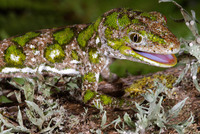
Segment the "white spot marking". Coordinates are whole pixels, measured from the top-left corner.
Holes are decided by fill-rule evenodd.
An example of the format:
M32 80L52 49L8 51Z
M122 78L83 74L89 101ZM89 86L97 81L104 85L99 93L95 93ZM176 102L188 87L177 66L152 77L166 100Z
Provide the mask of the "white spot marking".
M31 50L32 49L36 47L34 45L30 45Z
M40 51L36 51L35 50L34 55L39 55L40 53Z
M59 56L60 52L57 48L56 50L51 51L50 56L53 60L56 56Z
M31 61L34 62L37 60L35 58L31 58Z
M100 41L98 37L96 39L96 43L97 45Z
M76 64L80 63L80 61L74 60L70 61L70 63L72 63Z
M20 57L21 56L17 56L13 54L11 54L10 57L11 60L17 62L19 61Z
M96 54L95 52L92 56L93 58L97 58L98 56L97 52Z
M38 44L43 45L44 45L44 42L43 41L39 41Z
M99 73L97 73L95 74L96 80L97 83L99 80Z
M189 46L192 47L193 45L192 41L191 43L190 41Z
M20 72L23 73L36 73L38 71L40 74L43 70L47 71L60 74L75 75L81 74L79 73L81 72L74 70L76 69L67 69L59 70L55 68L52 68L48 66L44 66L44 64L43 64L38 67L34 69L33 69L29 67L21 68L22 69L18 68L7 67L1 70L3 71L0 72L5 73Z

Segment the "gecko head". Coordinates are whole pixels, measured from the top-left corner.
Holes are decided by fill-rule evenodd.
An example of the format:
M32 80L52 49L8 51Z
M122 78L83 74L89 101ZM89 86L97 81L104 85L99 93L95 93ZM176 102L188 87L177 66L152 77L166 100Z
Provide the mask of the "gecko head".
M137 61L153 65L163 67L170 67L175 65L177 61L174 54L178 52L180 47L180 44L177 38L168 29L166 25L167 22L164 16L157 12L145 12L135 11L127 9L114 9L104 14L104 21L102 25L100 33L104 33L104 39L109 47L115 52L120 52L119 56L115 55L114 57L136 61Z

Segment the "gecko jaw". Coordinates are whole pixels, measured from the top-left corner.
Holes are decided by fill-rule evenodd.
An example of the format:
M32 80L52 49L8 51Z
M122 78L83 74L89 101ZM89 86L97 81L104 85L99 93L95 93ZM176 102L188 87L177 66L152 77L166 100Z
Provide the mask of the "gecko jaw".
M133 49L133 51L140 55L144 61L145 61L149 63L154 65L158 65L162 67L172 67L172 66L176 65L177 61L177 60L174 54L161 54L151 53L140 51Z

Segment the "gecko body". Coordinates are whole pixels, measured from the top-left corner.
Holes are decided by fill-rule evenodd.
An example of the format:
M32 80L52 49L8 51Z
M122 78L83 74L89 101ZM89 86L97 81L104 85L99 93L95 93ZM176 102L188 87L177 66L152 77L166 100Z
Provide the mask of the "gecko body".
M119 9L113 9L107 12L93 23L89 24L83 24L68 26L60 28L46 29L38 31L25 33L24 35L12 37L4 40L0 42L0 78L11 77L19 77L34 76L38 73L44 74L55 75L59 74L72 76L77 75L81 75L82 79L82 88L84 97L86 103L88 94L92 99L91 94L93 91L97 91L99 77L101 73L104 78L109 78L110 75L108 67L112 63L113 59L124 59L153 65L163 67L173 67L176 63L176 57L173 55L179 51L180 44L178 40L168 29L166 25L166 18L157 12L142 12L129 9L117 8Z

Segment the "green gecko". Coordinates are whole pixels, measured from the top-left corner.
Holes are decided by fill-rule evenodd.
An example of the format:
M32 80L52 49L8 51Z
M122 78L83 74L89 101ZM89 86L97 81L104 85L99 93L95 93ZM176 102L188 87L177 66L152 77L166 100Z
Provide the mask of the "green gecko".
M124 59L144 63L161 67L171 67L175 65L177 61L174 53L179 52L180 44L178 40L168 29L166 25L166 18L157 12L147 12L135 11L128 9L119 8L117 9L113 9L107 12L100 17L92 24L81 24L63 27L61 28L45 29L34 32L29 32L23 35L9 38L0 42L0 78L11 77L29 77L36 76L36 73L54 75L63 75L72 76L81 75L82 79L82 93L83 101L86 103L95 97L98 86L99 77L101 73L103 78L108 79L111 75L108 68L114 59ZM106 98L106 102L110 103L108 98L103 94L100 98Z

